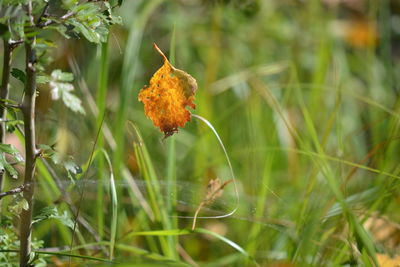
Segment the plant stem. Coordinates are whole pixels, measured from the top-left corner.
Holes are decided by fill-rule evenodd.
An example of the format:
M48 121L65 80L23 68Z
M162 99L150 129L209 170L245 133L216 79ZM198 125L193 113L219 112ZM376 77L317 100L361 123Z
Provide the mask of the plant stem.
M11 64L12 46L7 39L4 39L4 49L3 66L2 81L0 89L0 99L5 100L3 99L8 99L9 89L8 87L9 81ZM6 128L6 124L3 122L4 123L0 123L0 143L5 143ZM0 106L0 117L2 121L6 121L6 108L2 106ZM0 172L0 192L4 191L3 190L3 182L4 172Z
M109 37L107 37L107 41L101 44L101 52L100 59L99 76L98 83L97 100L96 102L98 110L98 113L96 121L96 128L99 129L102 127L103 119L105 115L105 111L107 96L108 72L108 42ZM97 227L99 235L102 239L104 236L104 223L105 225L104 216L104 189L105 173L104 171L105 161L104 157L99 157L97 161L98 163L98 174L97 197L97 217L98 227ZM103 131L100 131L98 139L98 148L103 150L104 146L104 140Z
M8 191L2 192L0 192L0 199L4 198L3 197L11 195L16 194L23 192L24 189L24 185L17 187Z
M26 54L26 77L25 94L22 107L22 111L24 120L25 140L26 161L25 166L25 175L24 184L25 188L23 196L29 205L27 210L23 210L21 214L20 237L20 266L23 267L28 266L28 263L31 250L32 215L33 208L34 178L36 158L35 129L35 111L36 89L36 69L35 71L36 55L34 45L36 40L34 36L28 39L25 44ZM32 13L32 2L29 0L28 7L28 14L30 21L30 26L33 27L34 25Z

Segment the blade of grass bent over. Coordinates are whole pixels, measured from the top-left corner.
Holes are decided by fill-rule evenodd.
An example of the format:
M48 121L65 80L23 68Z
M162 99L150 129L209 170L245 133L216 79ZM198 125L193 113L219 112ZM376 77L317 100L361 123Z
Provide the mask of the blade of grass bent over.
M236 201L235 206L232 210L225 214L216 216L203 216L199 217L193 216L178 216L178 218L206 219L217 218L223 218L228 217L234 214L238 208L239 204L239 194L237 186L236 180L231 162L228 154L222 141L217 132L210 122L204 118L198 115L194 114L192 114L193 117L198 119L207 125L212 131L216 137L223 151L228 164L230 171L232 181L233 179L234 188L236 196Z
M111 220L110 241L109 250L110 258L108 259L112 260L114 256L114 251L116 236L117 230L117 226L118 214L117 216L118 208L118 202L117 193L115 185L114 174L111 161L108 154L104 149L100 149L99 151L103 154L106 160L109 167L110 177L110 191L112 203L111 208L112 212L111 216Z

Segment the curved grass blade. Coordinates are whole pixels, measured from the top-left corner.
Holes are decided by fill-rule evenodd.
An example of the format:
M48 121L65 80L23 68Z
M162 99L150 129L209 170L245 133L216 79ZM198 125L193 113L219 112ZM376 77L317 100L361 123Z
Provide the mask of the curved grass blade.
M185 229L181 229L163 230L147 231L137 232L133 232L129 234L122 238L124 239L135 236L175 236L186 235L194 233L199 233L209 235L214 237L227 244L248 258L250 258L249 254L240 246L234 242L228 239L227 238L216 233L202 228L197 228L193 230Z

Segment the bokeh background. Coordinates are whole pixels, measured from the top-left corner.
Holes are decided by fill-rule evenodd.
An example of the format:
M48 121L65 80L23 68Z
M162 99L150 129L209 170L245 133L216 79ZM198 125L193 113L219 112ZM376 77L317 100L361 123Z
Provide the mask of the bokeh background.
M108 43L99 46L77 38L66 40L54 34L48 37L58 40L52 54L55 61L49 68L73 72L76 94L81 97L87 115L73 113L50 97L50 89L44 85L39 88L38 109L38 143L54 144L58 151L85 170L94 142L106 151L112 164L118 201L114 203L111 196L109 163L101 156L95 157L87 175L80 178L60 167L54 166L57 182L39 167L35 211L51 204L70 213L72 208L64 202L67 194L73 206L80 205L80 215L90 227L80 224L75 243L82 255L105 256L100 240L109 241L111 218L118 217L115 256L117 262L158 264L216 266L362 266L377 260L382 266L397 261L400 236L399 227L399 152L400 2L393 0L309 0L305 1L229 0L222 1L200 0L163 1L159 0L127 1L115 11L122 17L122 25L112 25ZM189 232L178 237L173 229L190 229L194 212L206 194L207 185L211 179L230 180L232 176L224 151L210 127L195 117L178 133L166 139L144 114L143 105L138 100L139 91L162 64L162 59L152 47L157 44L178 68L185 70L197 80L196 109L192 111L210 122L219 135L232 163L236 183L226 185L222 196L214 203L202 209L199 216L222 217L197 220L197 227L217 233L219 237L199 232ZM43 248L69 246L72 232L60 222L49 220L34 227L34 238L44 241ZM53 256L47 260L62 267L67 262L64 258ZM96 138L102 116L96 110L105 111L102 134ZM21 88L18 80L12 80L13 88ZM23 57L22 49L16 52L16 57ZM163 231L164 237L159 237L160 233L142 231ZM13 98L22 93L15 89ZM235 214L223 217L235 209Z

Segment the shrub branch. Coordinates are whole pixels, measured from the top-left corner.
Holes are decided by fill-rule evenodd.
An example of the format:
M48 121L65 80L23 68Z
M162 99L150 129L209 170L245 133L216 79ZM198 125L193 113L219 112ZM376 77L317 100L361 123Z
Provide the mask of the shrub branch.
M3 102L4 101L8 99L9 91L9 87L8 87L10 75L11 63L11 58L12 54L13 46L7 39L4 39L4 47L3 66L2 81L0 89L0 98ZM6 127L5 123L1 123L0 126L0 143L5 143ZM2 121L6 121L6 107L2 106L0 106L0 117ZM4 172L0 172L0 192L4 191L3 190L3 182Z
M18 194L24 191L24 189L26 186L25 184L15 188L8 191L2 192L0 192L0 199L1 199L6 196L17 194Z
M26 200L29 206L28 210L23 210L21 214L20 239L20 266L23 267L28 266L28 263L31 250L32 213L33 209L34 179L36 157L35 130L35 111L36 89L36 72L35 68L36 56L34 45L36 40L34 36L28 39L25 44L26 56L26 80L25 95L22 106L22 111L24 120L25 140L26 161L25 168L25 173L24 186L28 185L23 192L23 196ZM34 25L32 13L32 2L29 0L28 7L28 13L30 20L30 26L33 27Z

